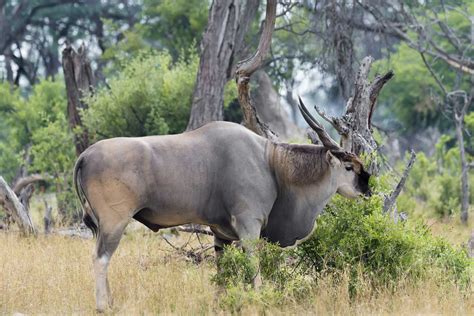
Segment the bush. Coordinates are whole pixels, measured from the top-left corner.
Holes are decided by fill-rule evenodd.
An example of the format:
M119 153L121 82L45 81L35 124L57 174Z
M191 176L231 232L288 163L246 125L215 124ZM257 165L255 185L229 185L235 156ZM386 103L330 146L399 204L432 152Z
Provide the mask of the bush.
M416 208L416 202L421 203L421 206L425 205L436 215L440 217L448 217L459 213L461 201L461 166L460 155L458 146L449 148L448 144L455 143L454 139L447 135L443 135L436 145L436 154L432 157L428 157L423 153L419 153L414 166L408 178L404 192L398 202L398 205L405 211L414 211ZM470 203L474 203L474 172L469 171L470 179Z
M266 295L272 291L272 297L298 299L310 286L316 285L320 275L333 275L336 279L341 276L349 276L348 291L353 296L367 284L380 289L395 289L400 282L416 283L431 277L444 284L456 284L461 290L470 284L472 263L466 252L451 245L444 239L433 237L425 225L410 220L406 222L395 222L391 216L382 213L383 194L379 193L368 199L349 200L336 195L327 207L325 213L317 219L317 228L311 237L293 250L284 250L273 244L260 241L256 247ZM220 262L222 273L215 276L214 281L228 289L226 301L233 308L245 301L245 294L240 293L236 298L236 288L249 291L248 285L255 273L255 267L247 256L241 250L228 246ZM379 188L385 186L382 178L371 183ZM250 291L247 300L258 300L258 295Z
M239 312L244 305L257 304L263 307L268 306L282 305L289 300L299 300L305 297L311 287L310 278L305 277L303 273L295 262L296 256L294 250L287 250L283 249L277 245L269 243L263 240L255 241L255 252L259 262L259 266L263 282L262 288L258 291L254 291L251 287L251 282L257 271L257 262L252 259L241 249L231 245L226 247L224 253L220 258L218 263L220 268L220 272L213 276L212 281L221 287L225 288L226 293L221 299L222 306L235 312Z
M468 285L470 278L471 262L464 250L454 248L447 241L432 236L427 227L419 223L405 222L395 223L391 217L383 214L381 210L383 200L381 195L376 195L367 200L360 200L354 201L335 196L323 215L316 221L318 226L312 237L298 248L299 256L312 271L318 273L324 271L343 271L348 269L353 277L353 287L357 282L358 276L368 277L374 284L388 286L406 278L410 279L424 278L435 272L441 272L447 281L453 281L462 286Z
M143 136L182 132L185 128L188 120L198 63L198 55L191 52L188 60L180 59L174 64L170 55L166 52L156 53L143 52L136 57L123 63L123 68L119 75L109 81L109 88L99 90L97 94L88 100L89 107L83 114L84 122L94 140L105 138L124 136Z

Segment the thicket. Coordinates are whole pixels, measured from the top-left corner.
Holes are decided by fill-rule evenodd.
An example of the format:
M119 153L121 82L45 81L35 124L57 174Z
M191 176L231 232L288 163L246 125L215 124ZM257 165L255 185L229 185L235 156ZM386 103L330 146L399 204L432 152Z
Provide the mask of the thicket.
M261 293L251 291L249 284L256 272L256 266L241 249L232 246L227 248L219 263L222 272L214 277L214 282L228 290L222 302L232 309L237 309L248 301L261 300L284 303L284 299L294 300L303 297L309 288L316 286L320 277L330 275L335 278L348 277L347 290L350 296L357 295L358 291L369 285L375 292L379 289L395 289L400 282L416 283L428 279L434 279L439 284L454 284L462 291L470 288L473 264L464 249L455 247L445 240L432 235L428 227L421 223L411 219L395 222L391 215L382 214L384 178L376 184L379 193L366 200L349 200L339 196L334 197L323 214L316 220L317 228L310 239L293 249L287 250L266 242L258 242L257 247L264 287Z
M93 97L87 100L89 108L83 112L84 123L94 141L105 138L124 136L136 136L159 135L171 133L178 133L184 131L188 120L198 63L198 55L193 52L188 53L188 58L173 62L171 55L165 52L157 53L143 51L134 58L121 61L122 68L116 77L111 78L107 88L100 89Z
M429 157L422 152L418 153L416 162L407 181L404 192L397 201L400 209L410 214L414 214L417 212L426 212L428 216L436 216L442 218L453 216L458 216L460 211L461 199L461 165L459 147L455 144L455 140L453 136L443 135L435 146L435 154ZM470 205L474 204L474 170L469 170L470 194ZM467 129L470 134L474 133L474 113L470 113L465 120ZM472 148L472 138L467 138L466 148Z

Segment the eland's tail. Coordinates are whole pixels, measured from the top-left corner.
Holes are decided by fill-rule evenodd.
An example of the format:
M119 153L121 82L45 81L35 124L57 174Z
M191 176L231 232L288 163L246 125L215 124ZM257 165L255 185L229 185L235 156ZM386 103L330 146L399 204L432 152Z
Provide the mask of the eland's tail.
M91 230L94 236L97 236L99 224L98 220L94 213L94 211L91 205L88 200L82 185L81 174L81 170L84 164L84 155L80 155L75 165L73 175L74 186L78 197L80 201L83 211L83 221L86 226Z

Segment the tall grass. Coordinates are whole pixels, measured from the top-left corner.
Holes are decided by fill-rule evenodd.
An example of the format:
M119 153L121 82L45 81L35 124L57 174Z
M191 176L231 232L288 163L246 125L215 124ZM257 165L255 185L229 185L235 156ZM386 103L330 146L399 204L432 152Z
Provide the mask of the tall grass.
M140 314L227 314L234 312L245 314L447 314L455 315L474 313L474 296L472 289L462 292L454 284L438 283L436 275L417 283L402 280L394 289L373 288L369 283L362 286L354 298L348 292L349 277L343 273L338 276L321 274L317 282L308 287L301 297L283 297L273 295L274 291L267 283L258 294L247 288L233 289L239 293L232 293L233 301L229 302L229 295L219 293L218 289L211 279L215 272L213 260L209 259L197 265L173 249L158 235L140 231L136 231L125 235L111 262L109 274L114 300L114 306L110 313L131 315ZM94 287L91 259L94 241L60 236L42 236L35 238L22 238L13 233L1 233L0 238L0 314L22 313L27 314L95 314ZM188 235L182 234L172 241L177 244L186 243Z

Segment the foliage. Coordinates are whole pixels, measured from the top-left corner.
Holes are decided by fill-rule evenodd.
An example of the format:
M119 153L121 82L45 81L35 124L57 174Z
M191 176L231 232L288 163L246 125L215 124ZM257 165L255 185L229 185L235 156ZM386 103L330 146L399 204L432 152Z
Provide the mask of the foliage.
M191 52L188 60L180 59L174 64L171 57L168 53L154 53L142 52L136 57L128 61L124 61L124 65L119 75L109 81L109 88L100 89L95 96L88 100L89 108L83 112L84 122L93 140L121 136L141 136L183 132L187 123L198 62L198 56Z
M438 106L432 99L432 92L437 90L436 83L425 66L418 52L414 51L405 44L400 44L395 52L387 62L383 61L376 62L374 66L374 71L379 72L386 68L392 69L396 75L382 91L380 99L385 101L390 109L390 113L393 113L398 120L403 123L405 133L431 125L438 123L441 118ZM389 64L384 68L385 63Z
M447 135L443 135L436 145L436 154L432 157L427 157L424 153L420 152L408 178L405 189L398 202L402 204L400 208L405 211L414 212L416 207L418 206L416 202L425 204L437 217L445 217L454 215L460 211L461 197L461 186L460 182L461 170L459 147L450 145L454 142L453 138ZM474 173L469 170L470 180L470 203L474 203Z
M10 182L22 162L21 158L31 146L32 153L31 171L44 172L50 172L54 169L58 174L71 168L74 155L72 148L71 134L68 130L65 113L66 105L65 89L62 83L44 80L34 86L31 95L25 99L21 96L18 89L11 90L8 84L0 85L2 99L0 103L0 110L2 114L0 122L4 127L0 136L0 145L3 149L0 158L0 174L5 175ZM67 143L53 144L51 136L48 136L49 130L55 131L54 136L62 140L67 139ZM38 148L49 147L55 150L53 154Z
M5 22L0 25L2 36L0 40L0 55L6 55L6 62L1 64L0 71L0 77L5 78L12 83L23 85L27 84L33 86L43 76L47 78L55 78L61 67L60 45L66 41L73 44L80 42L88 42L92 52L103 51L110 43L113 38L120 37L121 33L137 21L141 6L139 1L123 0L119 4L115 1L62 1L40 0L20 1L8 0L0 2L0 9ZM122 26L114 32L108 30L104 32L103 19L110 19ZM8 67L13 68L13 73L9 73ZM17 57L21 50L21 58Z
M377 288L388 288L396 286L400 281L417 282L436 275L440 282L457 284L461 289L469 285L472 271L472 264L465 251L452 246L444 239L433 237L425 225L413 221L403 222L395 222L391 216L382 213L383 197L382 193L387 185L383 177L378 181L374 181L370 184L379 192L368 199L349 200L339 196L334 197L324 213L317 220L317 228L310 238L293 250L282 250L277 245L261 242L256 247L264 283L274 291L274 295L289 295L295 299L301 294L300 290L311 286L311 282L316 282L321 275L333 274L336 278L346 274L349 276L348 290L351 295L356 295L363 284L368 282ZM255 274L255 266L242 251L234 247L228 247L219 262L222 273L215 276L214 281L230 290L228 303L232 306L242 298L242 294L236 297L235 288L245 288L245 283L250 281Z
M163 49L167 49L176 61L183 52L187 52L195 43L199 43L203 32L207 23L208 11L208 5L207 1L191 0L144 0L143 18L149 22L139 27L140 31L147 40L156 43L155 48Z
M116 72L118 68L122 67L122 62L137 55L140 51L149 50L168 51L174 62L180 59L185 59L192 58L195 53L193 49L200 41L207 22L208 10L208 2L197 0L181 0L177 1L169 0L145 0L142 5L140 16L143 23L137 23L133 27L122 32L122 37L117 43L113 43L113 39L108 39L107 48L101 58L104 61L109 62L106 73L110 75ZM115 19L108 19L104 21L106 29L113 34L120 32L123 24Z
M12 89L6 84L0 85L0 92L2 96L0 103L0 110L2 114L0 122L5 128L0 136L0 174L6 177L7 181L12 181L21 165L26 165L30 172L52 175L55 190L58 195L58 204L62 215L66 215L66 210L72 210L71 204L74 200L72 196L70 173L74 164L75 156L73 136L68 127L66 116L66 102L65 89L63 83L49 80L44 80L33 86L32 94L27 97L22 97L17 89ZM27 154L31 157L29 161L24 161Z
M443 239L433 237L430 233L428 228L421 224L410 222L401 222L395 223L392 217L382 214L381 209L383 201L382 195L376 195L367 200L352 201L338 197L334 198L324 214L317 221L318 227L311 239L299 246L299 252L302 259L315 272L349 270L352 280L350 285L352 291L356 291L358 282L361 276L370 278L375 285L392 285L402 279L423 279L434 273L443 274L448 282L454 281L463 287L469 283L471 268L470 259L464 251L456 249Z
M240 248L233 246L226 246L223 255L218 259L219 272L212 277L212 281L226 290L226 295L222 297L221 305L225 308L238 312L245 304L283 305L287 301L303 299L311 287L310 279L304 277L303 273L290 263L295 252L284 250L277 245L269 243L263 240L253 241L255 249L255 253L258 258L259 269L263 280L263 288L258 291L253 291L250 284L257 271L257 261L253 259Z

